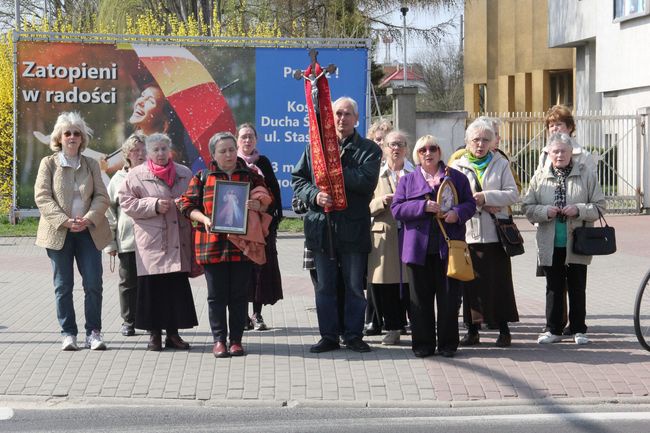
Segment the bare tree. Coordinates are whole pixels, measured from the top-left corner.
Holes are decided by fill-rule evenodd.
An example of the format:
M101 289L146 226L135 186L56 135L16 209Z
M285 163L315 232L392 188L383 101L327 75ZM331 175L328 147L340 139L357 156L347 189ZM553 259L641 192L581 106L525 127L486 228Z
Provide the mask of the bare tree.
M456 44L443 44L432 48L419 56L419 62L422 66L423 79L428 93L418 100L418 109L439 111L462 110L464 105L463 72L463 53Z

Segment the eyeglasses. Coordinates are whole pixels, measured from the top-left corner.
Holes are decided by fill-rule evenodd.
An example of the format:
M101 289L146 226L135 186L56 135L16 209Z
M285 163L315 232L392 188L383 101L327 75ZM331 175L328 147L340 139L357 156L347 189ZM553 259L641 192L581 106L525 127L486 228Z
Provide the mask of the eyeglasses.
M406 147L407 143L405 142L398 141L394 141L394 142L387 143L386 146L392 148L402 148Z
M433 146L425 146L418 149L418 153L421 154L425 154L428 150L430 153L434 153L436 152L440 149L439 146L435 145L431 145Z
M71 137L69 136L79 137L81 136L81 132L79 131L66 131L62 134L66 137Z

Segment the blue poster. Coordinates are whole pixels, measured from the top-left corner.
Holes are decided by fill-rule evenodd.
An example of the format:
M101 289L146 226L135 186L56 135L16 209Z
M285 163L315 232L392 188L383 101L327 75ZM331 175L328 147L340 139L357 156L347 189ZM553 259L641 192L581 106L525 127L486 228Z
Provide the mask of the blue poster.
M256 74L255 116L258 135L258 148L261 154L267 156L272 163L282 192L283 207L290 208L292 193L291 184L291 173L309 141L308 118L303 80L297 80L292 76L296 69L304 70L310 65L309 49L291 49L257 48L256 53ZM318 62L323 68L332 63L337 66L337 71L328 77L332 101L342 96L348 96L356 100L359 106L359 123L356 130L365 137L366 95L368 74L366 49L318 49Z

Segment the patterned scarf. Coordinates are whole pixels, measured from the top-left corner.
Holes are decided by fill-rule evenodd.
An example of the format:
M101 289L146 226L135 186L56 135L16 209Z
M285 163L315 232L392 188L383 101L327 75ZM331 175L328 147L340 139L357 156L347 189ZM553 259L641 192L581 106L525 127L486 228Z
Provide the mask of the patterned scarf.
M555 206L561 209L566 206L566 180L572 169L572 165L570 163L568 166L561 168L555 168L551 163L551 169L552 173L556 179L557 183L554 195L554 206ZM563 220L563 217L557 219Z
M250 155L246 155L238 149L238 156L244 160L249 168L255 172L263 176L262 170L257 167L256 163L259 159L260 155L257 149L254 149Z
M493 153L489 152L482 158L478 158L474 156L471 152L467 152L466 154L470 163L472 167L476 173L480 183L482 184L482 180L486 169L493 157Z
M155 163L150 159L147 160L148 167L152 174L166 183L170 188L173 186L176 176L175 163L170 159L167 164L163 166Z

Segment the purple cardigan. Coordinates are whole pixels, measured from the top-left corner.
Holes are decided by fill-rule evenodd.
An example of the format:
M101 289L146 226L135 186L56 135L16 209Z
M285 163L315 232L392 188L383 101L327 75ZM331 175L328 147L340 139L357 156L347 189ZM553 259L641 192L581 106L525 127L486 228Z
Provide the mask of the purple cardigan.
M421 265L425 264L427 249L433 218L433 214L425 212L425 194L431 194L435 197L437 190L432 194L431 188L424 178L418 165L415 171L401 178L397 187L391 206L391 210L395 219L404 223L401 232L401 262ZM452 168L449 168L449 176L457 191L459 204L453 207L459 217L459 221L453 224L443 223L450 239L465 240L465 223L475 214L476 206L468 179L464 174ZM448 250L444 237L440 236L439 251L441 259L446 259ZM444 163L440 162L441 170L445 169Z

